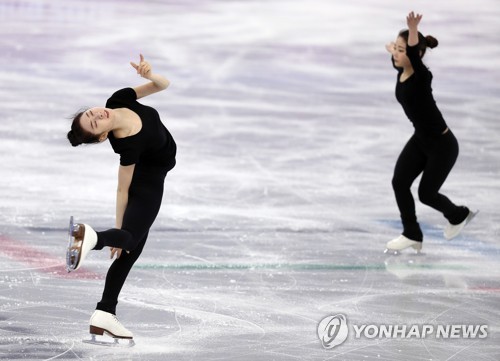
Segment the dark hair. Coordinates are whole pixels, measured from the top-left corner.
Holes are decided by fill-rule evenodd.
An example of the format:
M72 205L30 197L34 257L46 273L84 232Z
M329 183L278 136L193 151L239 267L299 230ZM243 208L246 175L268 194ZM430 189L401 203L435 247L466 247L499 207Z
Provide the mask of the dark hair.
M430 49L437 47L439 43L437 39L430 35L424 36L422 33L418 32L418 48L421 53L422 58L425 54L427 47L432 48ZM402 37L408 44L409 30L405 29L407 30L403 30L399 32L399 37Z
M81 144L90 144L99 142L99 136L86 131L82 128L80 120L82 115L87 110L82 110L74 114L70 132L68 132L67 137L72 146L75 147Z

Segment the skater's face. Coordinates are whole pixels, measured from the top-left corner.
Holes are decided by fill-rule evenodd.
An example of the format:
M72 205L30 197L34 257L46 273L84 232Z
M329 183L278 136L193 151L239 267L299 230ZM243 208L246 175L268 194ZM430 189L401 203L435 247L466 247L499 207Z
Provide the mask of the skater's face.
M397 67L405 68L411 66L411 64L406 54L406 47L407 45L405 39L401 37L398 37L395 44L395 50L393 54L393 58L394 62Z
M96 107L86 110L82 115L80 119L81 127L86 131L92 134L102 136L102 140L100 136L100 141L106 139L108 133L112 128L112 119L114 114L112 109Z

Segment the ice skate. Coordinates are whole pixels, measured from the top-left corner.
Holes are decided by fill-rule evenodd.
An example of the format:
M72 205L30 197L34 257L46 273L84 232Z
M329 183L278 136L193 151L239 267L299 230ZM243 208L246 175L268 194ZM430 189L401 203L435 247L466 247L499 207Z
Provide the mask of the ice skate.
M69 241L66 255L67 271L70 272L79 269L83 261L90 250L94 248L97 242L97 233L89 226L81 223L75 224L73 221L73 216L70 217L69 232Z
M400 251L404 249L412 247L416 252L416 253L420 253L420 252L422 248L422 242L415 241L408 238L403 235L400 235L400 236L388 242L386 246L386 251L385 249L384 253L388 253L399 254Z
M135 345L132 332L128 330L120 323L115 315L110 313L99 310L96 310L89 321L91 340L84 340L85 343L108 346L114 346L131 347ZM120 343L119 340L127 341L127 343ZM103 336L103 338L97 339L96 336ZM113 338L110 341L109 337Z
M461 224L454 225L450 223L449 222L445 228L444 233L444 235L445 239L450 240L458 236L465 226L472 221L473 218L477 215L479 211L474 212L470 211L469 212L469 213L465 219L465 220L460 223Z

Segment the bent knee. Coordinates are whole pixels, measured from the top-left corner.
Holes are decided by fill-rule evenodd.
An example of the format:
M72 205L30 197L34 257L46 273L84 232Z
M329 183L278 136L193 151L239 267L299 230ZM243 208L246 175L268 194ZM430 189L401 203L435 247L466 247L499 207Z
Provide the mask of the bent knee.
M149 231L144 232L144 231L133 229L126 227L129 229L126 229L129 236L127 240L124 244L122 248L132 254L136 254L137 256L141 254L144 246L148 237Z
M420 202L424 204L428 205L433 203L437 196L437 192L429 191L425 189L419 188L418 195Z
M394 176L391 181L393 190L397 191L398 190L403 190L408 189L411 187L411 183L400 177L396 176Z

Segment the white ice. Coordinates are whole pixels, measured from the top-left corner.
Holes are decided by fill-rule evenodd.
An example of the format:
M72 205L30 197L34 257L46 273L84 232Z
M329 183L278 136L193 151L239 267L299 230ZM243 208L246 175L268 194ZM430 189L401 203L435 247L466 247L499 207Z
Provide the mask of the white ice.
M0 359L27 360L500 360L500 291L500 121L500 3L496 0L464 1L316 0L226 1L10 0L0 2L0 84L0 239ZM143 254L130 275L119 299L118 318L135 333L136 347L116 350L81 343L88 335L88 320L99 299L109 261L107 252L93 252L81 273L63 273L67 224L70 214L100 230L114 226L114 201L118 161L109 144L72 148L65 138L70 125L69 117L83 106L100 106L118 88L142 84L128 62L137 60L142 52L156 71L171 79L170 89L142 101L156 108L178 143L178 166L167 176L164 203ZM460 156L442 191L454 201L482 211L458 239L448 242L441 236L445 220L437 212L417 202L417 210L425 235L423 254L417 257L408 252L396 257L383 254L386 242L399 234L401 225L391 186L393 164L413 129L394 97L396 75L384 47L405 25L405 16L410 9L424 13L421 30L438 38L441 44L424 58L434 75L433 91L439 106L460 143ZM344 313L351 324L488 324L489 334L487 339L355 339L352 334L344 344L326 351L315 334L321 318Z

